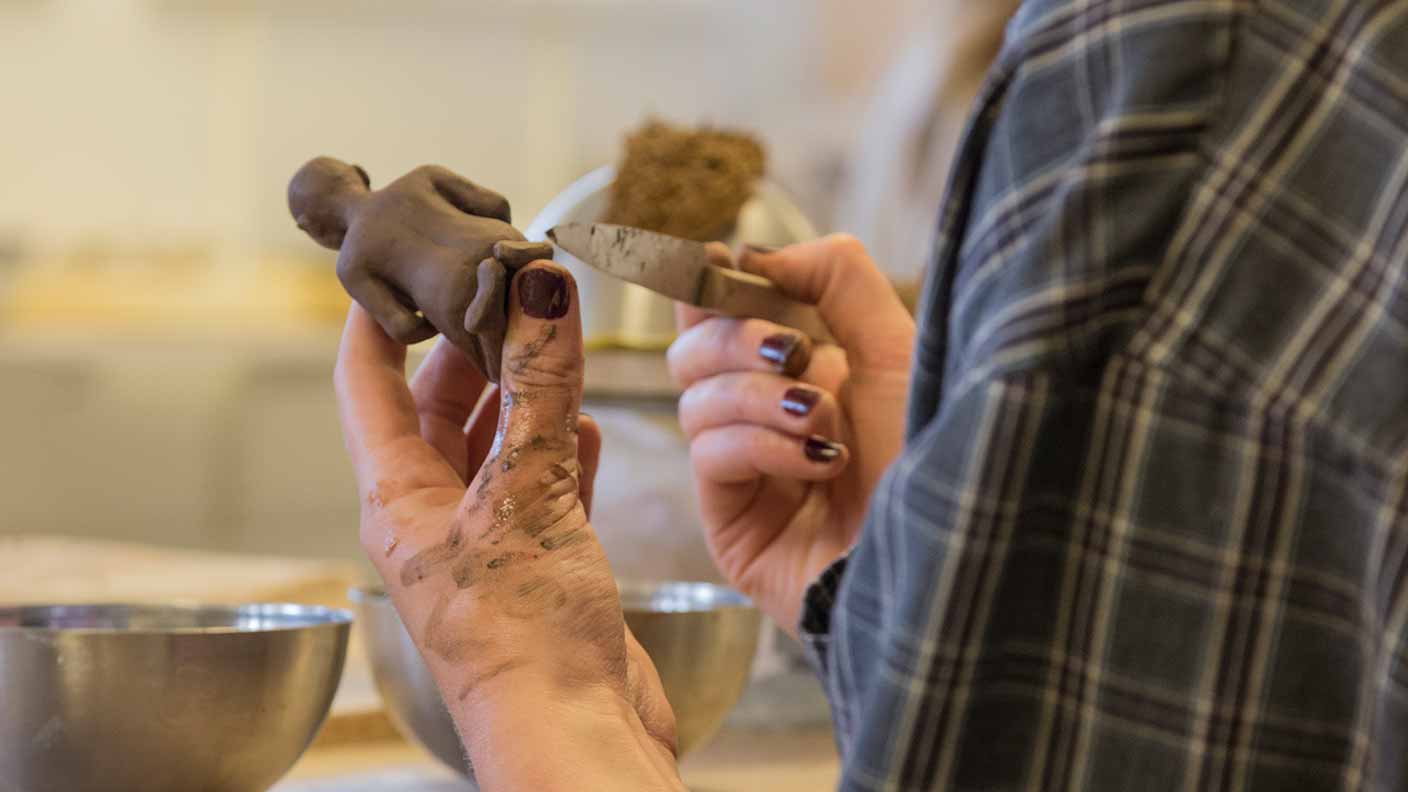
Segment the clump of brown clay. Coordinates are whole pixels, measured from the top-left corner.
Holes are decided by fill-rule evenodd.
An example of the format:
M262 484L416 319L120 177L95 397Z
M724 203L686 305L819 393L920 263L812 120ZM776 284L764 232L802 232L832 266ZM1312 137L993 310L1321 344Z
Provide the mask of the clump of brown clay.
M552 245L528 242L512 225L508 200L440 166L422 166L379 190L370 190L370 179L362 168L326 156L307 162L294 176L288 187L288 206L298 225L318 243L339 252L336 271L344 287L393 339L409 345L441 333L467 354L491 381L498 381L504 337L507 329L507 284L516 270L535 260L552 258Z
M762 145L748 134L707 128L695 130L676 127L653 119L627 137L624 155L611 190L606 222L636 227L699 241L718 239L735 223L740 210L753 193L756 182L765 174L766 156Z

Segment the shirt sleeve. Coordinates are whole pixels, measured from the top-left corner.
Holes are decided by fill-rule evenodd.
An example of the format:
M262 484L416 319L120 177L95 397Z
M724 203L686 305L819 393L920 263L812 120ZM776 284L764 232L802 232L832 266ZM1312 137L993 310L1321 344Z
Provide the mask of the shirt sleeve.
M1016 20L956 163L919 324L906 448L872 495L866 524L852 553L808 592L804 628L831 704L843 761L842 790L1053 790L1170 792L1189 789L1345 791L1408 788L1408 423L1408 337L1402 293L1408 126L1385 127L1369 104L1329 99L1314 69L1289 77L1305 50L1364 52L1335 66L1345 96L1369 95L1385 62L1408 75L1408 18L1399 7L1368 25L1349 2L1321 25L1285 27L1278 11L1256 4L1154 2L1108 6L1108 16L1067 0L1027 0ZM1366 151L1396 168L1343 166Z

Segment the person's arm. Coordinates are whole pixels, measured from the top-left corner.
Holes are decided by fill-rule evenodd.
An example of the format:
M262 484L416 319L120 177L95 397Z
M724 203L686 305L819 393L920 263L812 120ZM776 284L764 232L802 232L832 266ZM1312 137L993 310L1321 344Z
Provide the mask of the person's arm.
M533 790L571 792L591 789L646 791L682 790L673 752L647 730L634 706L615 691L603 686L564 685L533 675L506 677L470 702L453 708L453 715L468 750L480 787L485 790Z
M484 377L461 351L442 340L408 388L404 374L405 348L391 340L370 315L354 304L345 329L336 378L345 437L363 505L361 539L454 717L484 790L683 790L675 766L675 722L652 664L626 628L614 579L587 516L587 495L600 440L595 424L581 417L582 347L578 295L569 274L549 262L536 262L519 273L512 284L500 392L487 391Z

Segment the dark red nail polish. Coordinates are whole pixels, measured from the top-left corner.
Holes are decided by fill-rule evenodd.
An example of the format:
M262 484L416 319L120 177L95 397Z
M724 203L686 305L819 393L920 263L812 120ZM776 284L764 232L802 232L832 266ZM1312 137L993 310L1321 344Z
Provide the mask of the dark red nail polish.
M781 405L784 411L794 416L804 417L810 414L820 399L820 393L811 389L795 387L787 390L784 395Z
M811 436L804 442L804 453L810 461L821 463L831 463L842 456L842 446L818 436Z
M796 370L798 362L797 357L801 347L800 339L797 335L783 333L770 336L763 341L759 351L761 357L785 373L790 373L794 376L800 373Z
M568 312L570 300L567 282L561 274L551 269L538 268L527 270L518 277L518 290L520 303L524 312L529 316L540 319L560 319Z

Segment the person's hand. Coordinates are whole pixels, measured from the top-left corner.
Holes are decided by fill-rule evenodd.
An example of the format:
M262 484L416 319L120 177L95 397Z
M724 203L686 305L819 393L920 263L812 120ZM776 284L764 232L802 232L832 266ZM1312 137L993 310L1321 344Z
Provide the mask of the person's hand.
M549 262L537 262L517 274L511 294L501 393L496 393L460 350L442 340L407 387L404 372L405 351L357 304L350 309L335 377L346 444L354 466L362 505L361 540L443 693L484 788L575 788L595 770L610 777L612 788L674 788L675 723L653 665L625 626L615 582L587 514L600 443L599 430L579 412L582 384L582 341L576 289L569 275Z
M770 278L789 296L816 305L836 342L817 345L798 332L761 320L716 317L683 305L676 309L683 332L669 350L669 365L676 383L684 389L679 406L680 423L691 440L691 456L710 550L724 577L754 600L784 628L795 634L806 585L856 541L869 499L884 471L900 452L915 326L890 284L857 240L846 236L835 236L774 251L745 250L739 268Z

